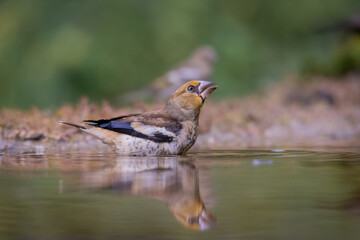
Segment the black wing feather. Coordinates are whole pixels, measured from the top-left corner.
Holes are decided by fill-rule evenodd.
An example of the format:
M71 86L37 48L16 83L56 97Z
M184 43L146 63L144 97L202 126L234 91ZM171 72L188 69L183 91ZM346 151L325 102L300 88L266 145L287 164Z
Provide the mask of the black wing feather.
M165 135L160 132L155 132L154 135L150 136L137 131L132 127L131 126L131 122L123 122L111 121L114 119L119 119L124 117L119 117L121 118L116 118L105 120L106 119L96 120L87 120L83 121L88 123L87 124L92 126L106 129L120 133L132 136L149 140L156 142L169 142L173 141L173 137Z
M109 119L92 120L83 120L83 122L90 123L102 124L111 122L112 121L119 120L127 117L131 117L141 115L139 114L128 114L130 115L125 115ZM87 124L90 125L92 124Z

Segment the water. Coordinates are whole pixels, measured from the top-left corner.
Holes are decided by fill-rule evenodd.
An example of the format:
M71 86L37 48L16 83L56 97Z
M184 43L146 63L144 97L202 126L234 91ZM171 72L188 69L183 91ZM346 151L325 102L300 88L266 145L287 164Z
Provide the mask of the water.
M0 239L189 239L360 239L360 153L340 151L334 152L263 150L248 150L246 151L217 151L192 153L184 157L140 158L136 157L119 157L110 153L98 153L72 152L67 154L21 153L8 152L0 154Z

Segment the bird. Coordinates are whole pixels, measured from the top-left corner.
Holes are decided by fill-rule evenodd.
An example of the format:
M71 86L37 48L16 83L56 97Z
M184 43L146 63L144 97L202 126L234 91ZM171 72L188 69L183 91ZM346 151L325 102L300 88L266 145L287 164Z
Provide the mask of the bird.
M161 110L154 111L136 114L132 114L108 119L92 120L84 120L84 124L61 121L58 123L76 127L85 132L99 139L104 143L113 147L114 151L121 155L153 156L168 155L183 155L193 146L197 138L198 133L199 117L202 107L206 99L217 87L214 82L199 80L194 80L186 83L176 90Z
M143 99L155 96L155 100L160 101L164 100L170 97L175 90L187 82L196 79L200 79L208 81L211 80L213 70L213 66L217 59L217 54L214 48L207 45L203 45L194 50L192 54L184 61L168 71L164 74L153 81L148 87L126 94L121 97L122 101L138 101L139 99Z

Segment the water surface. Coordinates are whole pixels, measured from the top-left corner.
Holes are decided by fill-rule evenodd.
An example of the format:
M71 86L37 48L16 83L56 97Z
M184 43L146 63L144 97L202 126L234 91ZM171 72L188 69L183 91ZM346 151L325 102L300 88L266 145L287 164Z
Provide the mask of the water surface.
M22 153L8 152L0 153L0 239L186 239L190 238L199 239L360 239L360 153L344 151L331 152L276 150L216 151L191 153L182 157L120 157L110 153L92 153L78 152L49 154L29 152Z

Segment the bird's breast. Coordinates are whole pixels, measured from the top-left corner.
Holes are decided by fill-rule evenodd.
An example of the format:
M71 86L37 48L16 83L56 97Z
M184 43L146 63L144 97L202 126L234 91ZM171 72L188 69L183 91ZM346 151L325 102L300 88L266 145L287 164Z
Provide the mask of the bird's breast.
M178 134L177 140L179 144L179 149L181 149L180 153L178 154L184 153L190 149L194 144L197 138L198 132L198 126L197 122L193 121L184 121L182 124L182 130L179 135Z
M119 134L113 141L113 145L115 145L117 152L122 155L141 155L145 156L158 155L174 155L183 154L191 148L195 142L198 134L198 128L197 124L191 121L182 122L182 127L180 132L175 136L171 142L155 142L150 140L139 138L132 136L123 134Z

